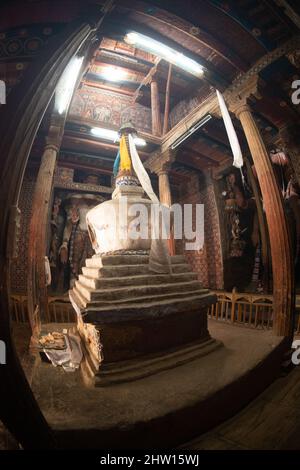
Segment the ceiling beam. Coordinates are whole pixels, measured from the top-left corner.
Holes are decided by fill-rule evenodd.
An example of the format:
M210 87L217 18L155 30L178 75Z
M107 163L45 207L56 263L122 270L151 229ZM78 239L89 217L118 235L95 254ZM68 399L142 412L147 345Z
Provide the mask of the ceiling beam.
M245 60L233 49L231 44L228 45L200 26L195 17L195 12L191 9L186 7L186 3L181 0L171 2L168 0L151 1L151 3L157 6L153 13L146 11L144 2L138 2L131 0L119 0L118 3L132 11L138 12L140 16L147 17L160 24L164 24L178 30L179 28L172 23L171 19L161 14L157 14L158 9L162 12L176 16L188 24L180 26L180 33L183 33L198 46L204 45L203 46L210 49L227 62L241 72L246 72L251 65ZM193 35L191 31L194 26L196 31Z
M111 86L106 85L103 83L90 80L85 78L86 79L83 79L81 83L88 86L103 90L121 94L124 95L132 97L135 91L127 89L123 88L118 88Z
M62 149L66 152L69 148L69 150L84 151L100 152L104 150L109 151L113 155L117 153L119 147L119 143L112 143L94 140L76 136L70 135L65 134L62 141ZM141 158L145 159L149 157L149 153L144 152L140 150L138 152Z
M188 146L186 146L186 147L182 149L182 153L185 154L187 154L194 158L207 162L208 165L214 166L218 166L218 162L211 157L203 154L200 152L195 148L191 148ZM180 152L177 152L175 156L180 155Z
M190 58L201 64L205 70L205 72L201 80L205 81L218 87L222 90L229 85L229 81L222 75L219 72L212 62L207 60L183 46L174 40L159 33L155 30L143 24L137 22L131 19L130 16L122 15L113 12L109 19L104 24L101 32L106 36L118 38L119 40L123 39L126 34L132 31L134 31L152 38L172 48Z
M119 131L119 127L107 124L107 123L100 122L93 120L88 119L77 116L69 115L67 119L67 124L72 124L72 123L76 124L80 126L87 126L91 128L95 127L99 127L115 131ZM144 139L148 143L154 146L161 146L161 138L148 133L142 131L138 131L138 136ZM65 128L65 134L75 132ZM93 136L88 136L91 137Z
M137 102L136 101L138 98L142 87L147 86L151 81L155 75L157 71L157 67L160 62L161 59L159 57L156 63L150 70L148 73L141 82L136 90L133 95L133 102Z

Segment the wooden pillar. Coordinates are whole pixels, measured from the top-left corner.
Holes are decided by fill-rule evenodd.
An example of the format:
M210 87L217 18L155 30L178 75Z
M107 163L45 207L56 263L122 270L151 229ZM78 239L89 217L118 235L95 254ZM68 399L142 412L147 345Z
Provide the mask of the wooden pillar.
M170 186L169 181L168 168L163 167L162 169L161 169L157 172L159 180L159 197L161 204L163 204L169 207L173 206L172 205L172 199ZM169 250L170 256L175 255L175 243L174 238L173 227L171 223L171 230L170 237L168 241Z
M170 89L172 70L172 64L170 63L169 65L167 81L166 89L165 104L164 118L163 129L163 135L167 134L169 121L170 99Z
M46 281L45 259L47 248L47 238L50 204L53 186L53 179L64 126L64 122L59 122L55 125L51 125L49 135L47 138L36 182L33 199L31 219L29 229L28 266L27 297L28 295L28 311L32 332L32 344L34 344L39 335L41 327L41 319L48 322L48 301Z
M156 136L161 136L161 123L160 104L159 97L158 84L156 80L152 78L151 85L151 101L152 123L152 134Z
M274 331L277 336L291 336L293 324L292 318L293 312L294 280L293 267L288 227L283 204L282 196L278 187L272 165L266 148L250 109L245 99L240 99L234 110L242 125L249 146L256 170L262 194L269 232L271 251L273 278L274 320Z
M159 195L160 201L161 203L166 205L171 208L172 202L171 197L171 193L169 181L168 170L166 169L162 169L158 171L159 185Z

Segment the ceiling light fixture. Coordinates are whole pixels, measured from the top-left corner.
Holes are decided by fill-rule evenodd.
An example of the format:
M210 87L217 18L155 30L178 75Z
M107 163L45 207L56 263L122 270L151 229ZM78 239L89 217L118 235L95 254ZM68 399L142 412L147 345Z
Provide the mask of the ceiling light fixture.
M181 53L151 38L135 32L130 32L124 37L125 42L131 45L135 46L160 57L186 71L198 77L202 76L204 72L203 68L200 64Z
M110 67L106 67L100 74L105 80L114 82L118 82L122 81L126 79L128 75L127 72L126 72L120 68L119 68L111 66Z
M119 133L118 132L114 130L97 127L91 129L91 134L102 139L114 142L118 142L120 139ZM147 145L147 142L143 139L138 137L134 137L134 141L137 147L143 147Z
M201 127L207 123L208 121L212 119L212 116L209 114L199 121L187 131L172 144L171 149L175 149L193 134Z
M57 85L55 92L55 108L60 115L67 111L71 100L76 83L83 61L84 57L78 57L76 56L71 59L69 63L66 67Z

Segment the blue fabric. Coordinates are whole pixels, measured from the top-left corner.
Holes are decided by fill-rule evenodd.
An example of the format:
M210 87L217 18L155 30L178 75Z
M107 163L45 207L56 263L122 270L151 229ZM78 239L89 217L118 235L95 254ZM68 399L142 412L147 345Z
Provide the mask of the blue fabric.
M117 154L116 158L114 162L113 169L113 173L116 178L117 175L119 170L120 162L120 149Z

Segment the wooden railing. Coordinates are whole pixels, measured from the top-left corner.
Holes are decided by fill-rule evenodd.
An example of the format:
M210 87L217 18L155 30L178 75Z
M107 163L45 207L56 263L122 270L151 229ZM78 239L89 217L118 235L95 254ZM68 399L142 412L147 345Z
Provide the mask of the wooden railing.
M212 319L229 323L240 324L251 328L262 329L268 329L272 327L273 315L273 299L272 295L261 294L239 293L234 290L231 292L217 291L213 292L217 295L217 303L211 306L208 310L208 316Z
M45 322L53 323L51 322L60 323L70 323L76 321L76 315L67 297L48 297L48 317ZM11 302L12 320L18 323L28 323L27 296L14 294L15 295L11 295Z
M243 293L239 293L234 290L232 292L214 291L217 296L217 302L208 308L208 316L214 320L243 325L247 327L259 329L269 329L272 327L273 315L273 299L272 295ZM76 315L67 297L48 297L48 318L47 322L64 323L76 322ZM23 295L11 295L11 301L12 317L13 321L20 323L28 323L27 300L27 296ZM297 296L296 305L296 311L295 334L300 336L300 296Z
M208 316L214 320L243 325L247 327L258 329L268 329L272 328L273 322L273 296L265 294L240 293L234 290L232 292L214 291L217 296L217 302L208 308ZM300 335L300 296L296 296L295 335Z

